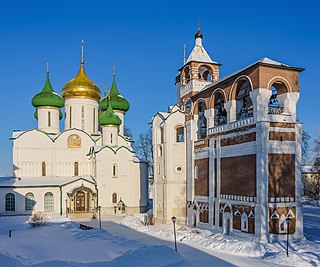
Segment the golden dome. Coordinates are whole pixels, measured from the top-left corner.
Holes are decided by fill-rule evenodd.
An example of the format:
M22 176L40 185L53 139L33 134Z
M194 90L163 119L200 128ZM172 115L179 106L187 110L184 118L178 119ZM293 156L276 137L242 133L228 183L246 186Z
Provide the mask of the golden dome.
M62 95L64 99L75 98L87 98L92 99L98 101L100 101L101 97L101 92L99 88L94 82L89 79L85 72L84 68L84 64L81 64L80 70L79 71L75 78L74 78L63 86L62 91Z

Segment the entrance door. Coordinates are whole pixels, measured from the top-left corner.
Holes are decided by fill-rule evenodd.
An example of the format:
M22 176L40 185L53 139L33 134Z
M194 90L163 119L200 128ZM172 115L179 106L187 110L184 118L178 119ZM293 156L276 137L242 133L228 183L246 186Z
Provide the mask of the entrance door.
M78 192L76 195L76 212L81 212L85 211L85 193L83 192Z

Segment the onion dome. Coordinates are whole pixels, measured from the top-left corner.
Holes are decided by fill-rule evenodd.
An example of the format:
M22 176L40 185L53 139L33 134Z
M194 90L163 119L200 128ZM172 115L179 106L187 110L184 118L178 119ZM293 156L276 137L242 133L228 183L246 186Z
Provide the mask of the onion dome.
M32 105L37 108L38 107L45 106L61 108L64 106L64 99L59 95L55 92L51 85L49 78L49 72L47 72L46 81L44 86L41 92L35 95L32 99Z
M83 63L81 63L80 69L78 73L75 78L74 78L63 86L62 91L62 95L64 99L75 98L87 98L92 99L98 101L100 101L101 97L101 93L99 88L94 82L89 79L85 72Z
M106 110L109 104L110 103L114 111L121 111L125 112L129 110L130 106L128 101L122 96L120 94L116 84L115 75L113 75L113 81L111 89L108 96L103 98L100 103L100 109L104 111L105 110ZM110 95L110 99L109 101L109 97Z
M111 105L108 105L107 110L103 111L99 117L98 120L100 125L118 126L122 123L121 119L118 116L114 111Z
M198 18L198 29L196 34L195 35L195 39L200 38L202 39L203 37L203 35L200 30L200 18Z
M203 38L203 34L201 32L199 27L198 30L196 34L195 35L195 39L200 38L202 39Z

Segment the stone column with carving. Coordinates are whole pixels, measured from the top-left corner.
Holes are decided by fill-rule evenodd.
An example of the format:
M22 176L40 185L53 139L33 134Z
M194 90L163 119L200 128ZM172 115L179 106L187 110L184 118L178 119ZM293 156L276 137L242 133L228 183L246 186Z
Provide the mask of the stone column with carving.
M284 108L283 113L288 114L291 116L291 121L294 122L296 121L296 109L297 103L299 99L300 95L298 92L289 92L291 93L286 93L278 95L277 98L279 102Z
M236 100L231 100L227 101L224 105L224 106L227 112L227 123L230 123L236 121Z
M213 127L214 127L214 109L213 108L205 110L204 115L206 117L207 121L207 129L209 129Z

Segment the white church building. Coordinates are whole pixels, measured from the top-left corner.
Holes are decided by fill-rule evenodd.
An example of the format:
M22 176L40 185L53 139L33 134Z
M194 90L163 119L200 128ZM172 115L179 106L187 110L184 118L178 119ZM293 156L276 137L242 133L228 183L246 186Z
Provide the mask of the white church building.
M112 214L142 212L146 211L148 207L148 189L147 164L138 158L132 148L132 140L124 134L124 122L125 114L129 108L129 103L119 92L117 87L114 72L112 86L107 96L101 99L101 93L99 87L89 79L84 70L84 61L82 56L80 69L76 77L64 85L61 96L55 92L50 83L48 69L44 87L41 92L35 95L32 100L32 105L36 108L34 115L38 122L38 128L22 131L14 131L12 136L13 146L13 177L0 178L0 214L5 215L29 214L33 211L38 212L64 214L94 214L99 206L103 214ZM60 130L60 121L64 116L64 130ZM60 111L64 107L64 114Z

